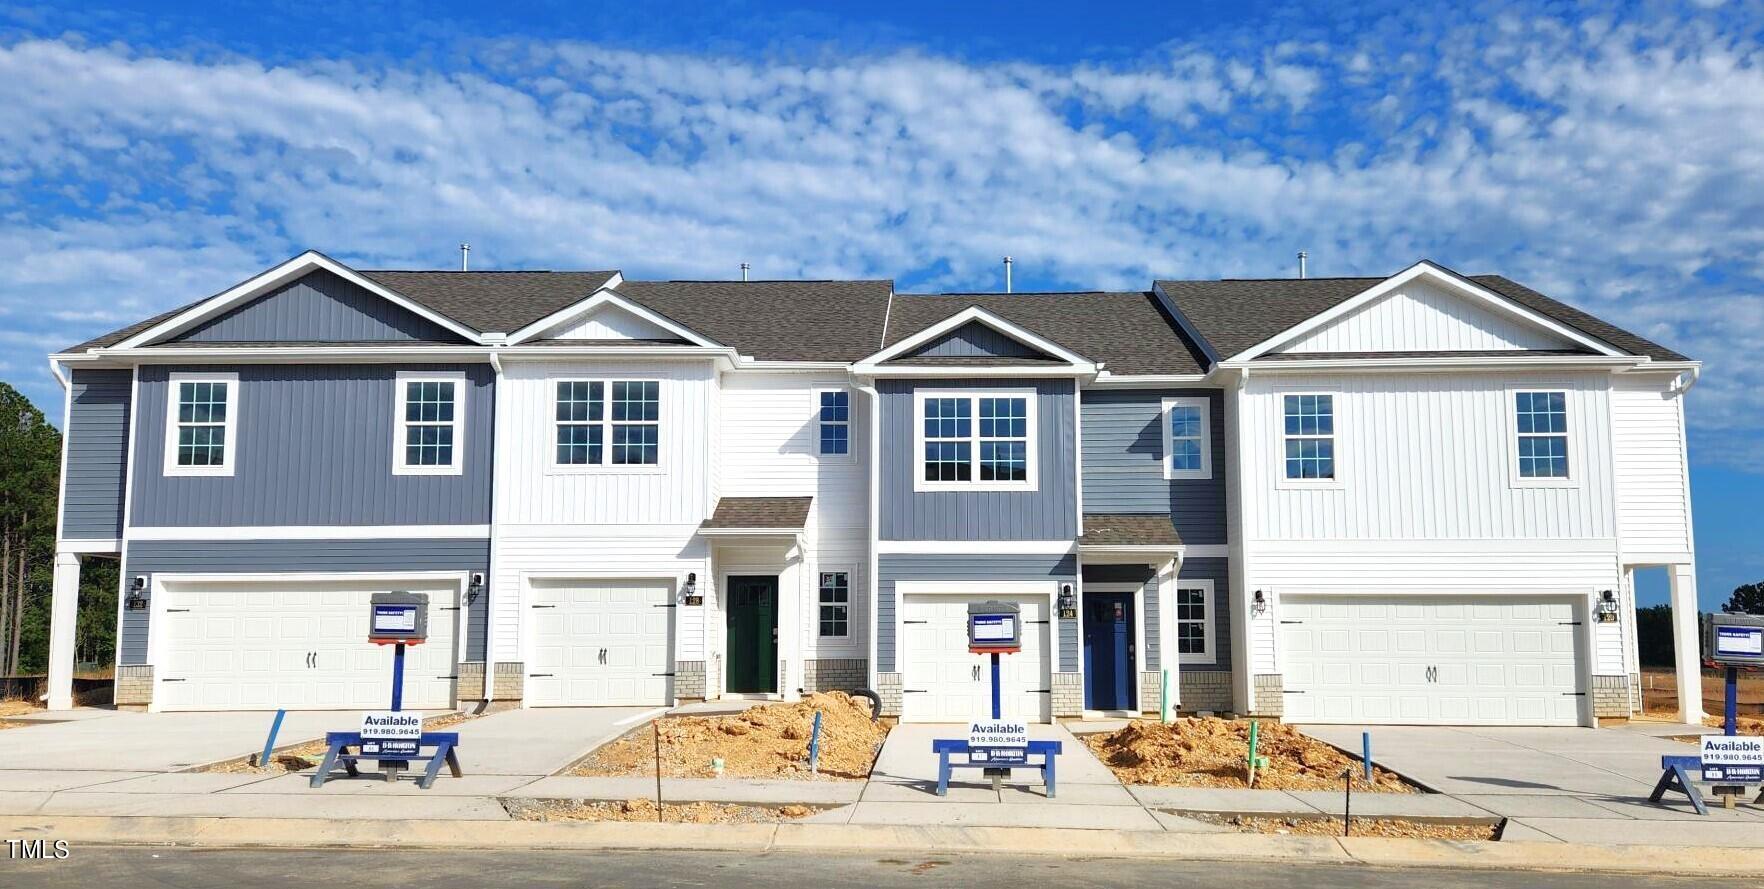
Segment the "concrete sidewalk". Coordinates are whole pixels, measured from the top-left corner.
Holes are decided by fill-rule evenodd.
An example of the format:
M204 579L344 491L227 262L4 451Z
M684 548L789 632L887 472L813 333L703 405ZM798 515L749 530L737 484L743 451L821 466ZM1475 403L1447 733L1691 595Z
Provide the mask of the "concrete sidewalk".
M617 707L575 707L512 709L487 715L461 724L453 730L459 734L459 760L467 775L549 776L572 765L594 749L614 739L644 721L666 712L665 708Z
M4 772L18 770L37 772L82 771L106 769L140 772L168 772L247 755L261 750L275 714L262 712L143 713L123 711L92 711L74 719L36 718L41 724L0 731L0 789L6 789ZM292 711L287 713L277 742L278 746L319 738L327 731L350 730L360 714L319 711Z

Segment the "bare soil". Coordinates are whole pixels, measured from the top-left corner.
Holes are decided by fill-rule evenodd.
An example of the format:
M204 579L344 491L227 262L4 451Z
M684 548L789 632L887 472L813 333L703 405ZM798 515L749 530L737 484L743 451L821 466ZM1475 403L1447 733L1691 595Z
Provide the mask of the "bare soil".
M1644 710L1650 713L1663 712L1669 715L1676 710L1676 672L1670 668L1644 667L1641 676ZM1738 704L1740 713L1756 716L1764 715L1764 672L1756 670L1742 670L1738 679ZM1721 712L1725 704L1725 670L1703 670L1702 675L1702 693L1705 711Z
M1444 823L1422 822L1399 819L1373 819L1351 818L1351 836L1489 841L1495 839L1499 825L1492 823ZM1344 836L1344 825L1340 818L1295 818L1224 816L1177 812L1182 816L1227 826L1249 833L1313 836Z
M41 712L45 709L34 702L22 700L0 700L0 717L27 715ZM11 721L0 718L0 730L28 727L34 723L21 721Z
M543 800L507 799L502 803L513 819L522 821L629 822L655 822L709 824L775 823L803 818L819 810L799 805L776 807L752 806L699 802L663 805L659 820L654 800L635 799L618 802L578 800Z
M809 780L866 780L890 724L872 722L868 699L855 699L841 691L811 694L795 704L764 704L737 714L707 717L669 716L641 725L590 754L568 771L569 775L607 777L655 774L656 730L660 735L662 774L668 777L719 777L712 760L723 760L722 777ZM818 775L809 772L809 745L815 712L823 713Z
M1150 721L1136 721L1117 731L1086 736L1083 741L1124 784L1248 788L1247 769L1249 721L1206 717L1181 719L1167 725ZM1372 782L1365 782L1361 761L1279 722L1259 722L1258 755L1267 758L1267 767L1258 769L1254 787L1287 790L1337 790L1343 787L1342 772L1351 769L1355 789L1365 792L1415 793L1420 791L1396 774L1375 766Z
M239 774L276 774L302 771L316 767L322 760L328 745L321 739L274 751L270 765L260 766L255 764L256 754L214 764L195 770L199 772ZM423 727L425 731L438 731L477 718L475 714L455 712L425 718Z

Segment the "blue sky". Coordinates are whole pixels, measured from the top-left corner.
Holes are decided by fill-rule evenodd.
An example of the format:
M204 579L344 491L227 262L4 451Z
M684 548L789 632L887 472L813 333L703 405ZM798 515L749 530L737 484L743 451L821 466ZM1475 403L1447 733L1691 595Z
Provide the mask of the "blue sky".
M61 397L43 362L44 353L223 287L309 247L362 266L450 267L470 240L475 267L623 268L630 277L730 277L745 260L763 277L895 277L904 289L993 289L1009 252L1021 288L1143 288L1152 277L1260 277L1292 274L1296 249L1309 250L1313 274L1389 274L1425 256L1466 273L1501 272L1708 362L1687 403L1703 603L1714 606L1735 584L1764 578L1756 504L1764 494L1764 367L1752 359L1764 322L1764 2L1519 4L1087 3L339 3L148 4L0 8L0 374L56 416Z

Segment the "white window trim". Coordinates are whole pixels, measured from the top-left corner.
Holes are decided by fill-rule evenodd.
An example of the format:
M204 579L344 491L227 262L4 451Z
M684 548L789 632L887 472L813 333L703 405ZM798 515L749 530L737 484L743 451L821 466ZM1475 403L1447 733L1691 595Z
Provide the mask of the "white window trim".
M237 423L241 389L237 373L169 373L165 437L165 452L163 456L163 476L230 477L234 475L238 452ZM226 418L223 425L224 433L223 461L220 465L196 466L183 466L178 464L179 396L180 383L198 383L203 382L227 384Z
M545 379L545 392L548 435L544 442L547 452L545 463L547 474L657 474L663 472L665 430L662 416L665 409L667 392L664 380L658 377L562 375ZM657 383L658 409L657 420L651 424L657 426L657 461L652 464L612 464L611 459L613 433L612 406L612 390L615 383ZM566 464L557 461L557 432L560 424L556 417L556 398L557 384L567 382L602 383L602 420L588 422L602 425L602 463Z
M856 618L855 602L857 573L853 568L844 565L818 566L814 577L815 585L815 594L813 619L815 640L835 642L852 640ZM820 615L819 611L822 606L820 576L824 573L843 573L846 577L847 600L844 604L846 608L846 633L842 635L823 635L820 631Z
M1567 385L1553 387L1531 385L1507 387L1503 393L1506 441L1510 486L1514 488L1572 488L1580 486L1580 459L1576 452L1576 415L1578 406L1571 397L1575 390ZM1568 466L1568 475L1563 477L1526 477L1521 475L1518 445L1519 433L1517 426L1517 395L1523 393L1537 394L1558 393L1564 396L1565 419L1565 432Z
M395 394L392 443L392 474L397 475L462 475L465 453L467 394L466 375L462 372L452 371L400 371L395 376ZM454 394L452 462L446 465L411 465L406 462L406 431L409 425L406 418L407 386L413 382L454 382Z
M951 389L916 388L913 393L913 450L911 464L914 492L1034 492L1038 490L1038 413L1037 392L1033 389ZM1025 481L983 481L978 479L980 468L980 421L978 400L984 398L1020 398L1026 399L1026 414ZM970 436L966 439L970 444L971 477L970 481L929 481L924 478L924 460L926 439L924 434L925 404L928 399L965 398L970 400ZM940 441L959 441L959 439L936 439Z
M1207 480L1212 478L1210 399L1204 396L1164 397L1161 409L1164 478L1171 480ZM1199 408L1202 427L1200 438L1201 467L1197 470L1177 470L1173 468L1173 448L1175 441L1171 427L1171 409L1177 406Z
M1341 437L1343 400L1338 392L1315 391L1282 391L1273 393L1273 404L1277 442L1274 456L1275 462L1276 487L1284 489L1338 489L1343 487L1344 466L1341 457ZM1290 438L1311 439L1329 438L1335 444L1332 449L1335 473L1333 478L1323 479L1289 478L1286 474L1285 465L1286 443ZM1333 432L1327 436L1288 435L1285 431L1285 397L1326 396L1331 397Z
M1213 579L1184 579L1178 576L1172 583L1172 594L1168 604L1171 611L1170 627L1172 635L1168 643L1168 652L1176 654L1178 664L1214 664L1217 659L1216 639L1217 605ZM1185 589L1201 589L1205 597L1206 616L1203 622L1203 642L1205 649L1203 653L1181 653L1180 648L1180 627L1182 620L1178 612L1179 600L1179 591Z
M836 386L824 386L811 389L811 413L814 442L813 452L820 461L830 463L849 463L854 461L857 447L855 416L857 398L851 388ZM822 421L820 417L821 395L828 392L839 392L847 395L847 419L844 423L847 429L847 448L845 454L828 454L821 451L821 431Z

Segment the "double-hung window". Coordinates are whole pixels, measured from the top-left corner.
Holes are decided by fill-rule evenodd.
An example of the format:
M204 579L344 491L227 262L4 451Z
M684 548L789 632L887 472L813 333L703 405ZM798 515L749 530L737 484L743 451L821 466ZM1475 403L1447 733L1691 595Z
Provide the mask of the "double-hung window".
M1326 394L1283 395L1284 443L1284 478L1291 481L1308 482L1328 482L1336 479L1335 422L1333 396Z
M1163 400L1164 426L1163 433L1165 478L1170 479L1210 479L1212 475L1210 455L1210 403L1206 397L1176 397Z
M569 379L554 381L553 465L560 468L653 466L659 464L660 424L660 386L658 381Z
M850 636L850 573L843 571L828 571L819 573L818 614L819 636L823 638L844 638Z
M817 407L817 453L822 456L849 456L851 452L850 431L850 394L848 390L838 389L816 391Z
M466 386L463 374L402 372L396 378L395 432L393 446L393 472L402 475L435 475L460 474L463 463L463 423Z
M1030 391L958 392L943 390L920 390L915 393L917 450L920 460L914 490L1036 490L1035 395Z
M166 475L232 475L237 444L236 429L239 384L236 374L179 374L171 374L168 381L169 395L166 449L164 471Z
M1516 468L1520 483L1560 483L1570 479L1568 452L1568 420L1565 391L1514 391Z
M1214 659L1213 649L1212 590L1210 581L1181 581L1176 590L1176 646L1179 663L1211 663Z

